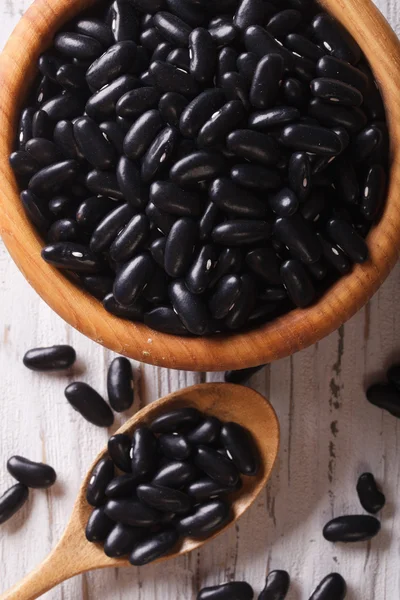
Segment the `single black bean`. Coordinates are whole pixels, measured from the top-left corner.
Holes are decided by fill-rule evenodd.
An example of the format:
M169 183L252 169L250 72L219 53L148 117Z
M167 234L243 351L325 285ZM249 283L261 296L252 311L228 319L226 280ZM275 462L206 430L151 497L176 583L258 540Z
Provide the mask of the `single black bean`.
M148 86L146 87L138 88L130 91L120 98L116 106L117 115L126 118L135 119L145 112L156 107L160 99L161 95L160 91L154 87Z
M74 26L74 30L79 33L93 37L97 40L106 48L110 47L114 43L114 39L111 28L106 25L102 20L94 18L82 18L75 22Z
M143 478L150 475L154 472L158 462L157 451L157 441L152 432L146 426L141 426L133 433L131 454L132 464L132 474L138 478Z
M277 54L268 54L259 61L253 78L250 93L250 99L251 103L255 108L264 109L270 108L275 104L279 91L280 82L282 78L284 67L284 62L282 57Z
M315 262L321 257L322 251L320 244L315 233L306 220L299 214L288 217L280 217L275 221L274 230L274 236L289 248L293 255L305 263L308 264ZM285 199L284 194L281 199L282 203Z
M259 165L246 163L233 166L230 172L231 179L237 184L241 186L257 192L262 191L269 191L278 188L281 183L281 178L278 171L275 171Z
M83 201L78 207L76 214L76 220L79 226L83 231L91 233L97 226L109 213L113 211L116 206L116 202L106 197L94 196Z
M400 418L400 392L393 383L386 384L384 383L378 383L369 387L366 394L369 402L374 405L387 411L395 417Z
M139 213L133 217L121 232L115 239L110 248L109 252L112 260L122 263L132 259L138 248L143 246L147 239L150 231L150 226L148 218L143 214Z
M347 588L346 583L342 576L337 573L331 573L324 578L317 587L311 596L309 600L344 600L347 592Z
M191 447L184 436L180 434L171 434L167 433L161 435L159 439L159 443L160 449L165 456L170 459L180 461L188 459L192 451Z
M222 319L228 316L229 312L234 308L236 300L238 299L242 289L242 283L240 277L236 275L224 275L218 282L212 296L210 297L209 306L212 316L216 319Z
M249 432L239 424L230 422L232 423L224 423L221 430L221 441L228 454L235 465L242 474L249 476L253 476L257 474L260 465L260 461L258 451Z
M223 495L229 494L233 491L232 487L222 485L213 480L209 478L204 478L196 481L190 484L186 489L187 493L198 503L207 500L215 499Z
M286 36L284 42L284 46L296 54L314 61L317 61L323 57L324 57L324 50L314 43L308 38L298 33L291 33ZM321 76L330 76L324 73L320 73ZM317 70L318 73L318 67Z
M220 216L220 212L218 208L211 201L207 205L199 222L199 232L201 241L209 241L212 230Z
M161 34L154 26L145 29L141 32L139 40L141 45L147 49L150 53L154 52L158 45L163 42L165 38Z
M237 35L237 31L233 24L232 18L229 16L216 17L213 24L210 20L209 27L209 31L213 40L218 47L223 46L227 46L233 43Z
M54 46L57 51L70 58L74 58L85 61L86 60L93 60L100 56L103 53L104 49L103 45L96 39L90 36L79 33L69 32L62 32L55 35Z
M108 451L109 455L115 464L118 468L126 473L131 473L131 461L130 454L131 444L131 440L129 436L124 434L117 434L109 438L108 443Z
M200 130L197 140L199 147L207 147L216 145L218 143L223 142L227 134L231 132L234 128L242 122L245 115L245 110L243 104L240 100L231 100L214 113L203 125Z
M81 117L74 122L74 135L82 153L90 164L96 169L105 170L110 169L115 165L116 159L116 154L113 146L104 136L97 123L88 117Z
M137 494L139 499L145 504L162 512L171 513L183 513L188 512L191 507L191 500L188 495L180 491L163 486L148 484L142 484L137 487Z
M228 383L240 384L244 384L255 374L261 370L266 366L261 364L261 366L248 368L239 370L226 371L224 379Z
M79 95L66 92L54 97L46 102L41 106L41 110L45 112L52 121L57 122L66 119L72 119L81 115L84 108L83 103Z
M262 221L239 219L231 221L226 221L222 224L214 228L212 234L213 239L216 243L227 246L238 246L257 243L257 242L264 241L270 237L272 230L271 224L265 221Z
M29 491L27 486L20 483L13 486L0 496L0 524L1 524L7 521L19 511L28 499Z
M198 505L195 510L191 515L183 517L176 521L176 529L180 535L195 537L202 535L209 535L226 524L230 517L230 513L229 504L217 499L203 504Z
M279 302L287 300L287 292L284 286L280 286L276 285L277 286L268 286L258 292L258 297L262 300L269 302Z
M179 140L179 135L177 130L170 126L166 126L155 138L148 149L142 160L141 173L142 181L147 182L155 178L158 171L167 164L168 164Z
M145 286L149 283L154 272L155 265L150 255L146 253L137 254L132 260L131 260L123 266L117 274L114 285L113 291L115 299L122 305L127 306L132 305L142 292Z
M303 217L306 221L313 222L317 222L325 212L327 206L326 193L323 188L314 188L309 197L302 205L300 211Z
M217 50L216 45L210 32L200 26L191 32L189 36L190 66L190 71L195 80L203 84L211 82L215 73L217 64Z
M377 535L381 527L380 523L375 517L364 515L345 515L347 516L338 517L330 521L324 526L323 533L325 540L333 542L356 542L369 540Z
M35 112L34 108L27 108L22 111L19 123L17 133L17 140L18 150L25 150L25 146L28 141L32 138L32 122Z
M136 12L132 4L123 0L115 0L110 7L109 19L112 31L116 42L119 42L127 40L137 40L139 31L139 23Z
M33 156L29 155L26 151L16 151L11 154L9 159L10 165L16 175L20 177L29 180L36 173L40 170L40 166Z
M322 125L330 127L341 126L353 134L363 129L367 122L367 116L361 109L354 107L348 107L339 105L333 106L327 104L317 98L314 98L309 105L309 116L317 119Z
M90 243L90 247L93 252L99 253L109 248L114 239L123 227L129 222L133 215L133 208L128 204L124 204L119 206L105 217L98 225L93 233Z
M201 414L196 408L187 407L181 408L173 409L160 415L161 416L155 418L150 425L150 429L155 433L173 433L184 430L198 424L201 419Z
M180 18L180 17L166 11L160 11L154 15L153 20L154 24L162 37L172 44L185 47L189 45L189 36L192 28Z
M173 549L179 538L178 533L173 529L165 529L160 532L153 534L143 541L136 544L130 555L129 560L132 565L141 566L158 559L166 554Z
M52 486L56 480L56 472L50 465L32 461L20 456L11 456L7 462L7 469L11 476L20 483L29 488L46 489Z
M294 124L286 127L280 136L280 142L285 146L295 150L309 152L319 155L328 155L330 156L339 154L342 150L340 139L336 133L328 129L323 127L304 124Z
M317 236L320 242L322 249L324 259L334 268L342 274L348 273L351 269L351 264L349 260L345 254L335 245L323 237L321 233L317 233Z
M153 258L158 265L162 267L164 266L164 255L165 251L166 237L162 236L152 241L149 247L149 250Z
M249 127L261 131L266 131L270 130L274 131L275 128L299 120L300 116L300 112L297 108L290 106L281 106L262 111L257 111L252 113L249 119Z
M23 359L23 364L28 368L35 371L51 371L67 369L71 367L75 363L76 357L76 352L71 346L65 345L57 345L52 347L42 348L38 348L27 351Z
M315 294L315 290L310 278L305 268L300 261L293 259L283 262L281 269L281 275L288 294L295 305L303 308L311 304L314 300Z
M198 236L198 230L196 222L189 218L183 217L175 222L168 235L165 248L165 261L164 265L166 273L171 277L176 278L185 274L192 261L196 239Z
M386 173L384 168L380 165L372 165L369 169L366 175L362 194L360 210L362 215L367 219L373 221L379 214L385 197L386 185Z
M128 497L129 498L133 497L137 487L138 481L136 477L130 474L125 474L120 476L113 478L108 485L105 492L106 497L111 499Z
M175 335L187 335L189 333L172 308L165 306L159 306L146 313L144 317L144 322L147 326L160 332Z
M360 59L361 55L361 50L355 41L351 36L339 23L326 13L319 13L314 19L311 24L313 33L317 39L329 53L336 57L355 65Z
M239 472L236 467L230 459L223 456L216 451L205 446L198 446L197 450L194 456L194 464L207 475L220 484L233 487L237 484L239 477Z
M251 85L259 60L258 56L252 52L244 52L237 57L236 66L239 72L245 79ZM231 71L235 69L229 69Z
M169 294L173 309L176 311L180 319L188 331L196 335L204 335L208 329L209 321L209 315L206 307L202 299L197 295L191 293L182 280L176 280L171 283L169 287Z
M132 62L134 61L137 49L136 44L132 41L123 41L114 45L110 48L91 65L88 70L86 76L86 80L92 90L99 90L105 86L118 78L122 75L129 72L132 66Z
M196 478L197 471L191 462L187 462L171 461L159 469L156 473L151 483L158 486L163 486L175 489L179 489L188 484Z
M42 248L41 257L48 263L60 269L69 269L76 272L83 273L95 273L100 271L103 264L99 261L98 257L93 254L87 246L73 242L58 242Z
M158 107L160 114L165 121L171 126L175 127L179 125L181 115L188 104L188 99L178 93L174 92L168 92L162 96L159 102Z
M125 136L125 132L117 122L111 121L106 121L98 125L105 136L113 145L118 154L123 154L123 144Z
M106 498L105 492L108 485L114 477L114 464L112 460L107 458L104 458L98 462L91 475L91 477L86 490L86 499L91 506L99 507L105 502Z
M202 181L209 181L219 176L226 169L226 163L224 157L217 153L209 151L196 151L175 163L170 172L170 178L175 182L182 186L195 183Z
M86 70L79 65L75 64L65 64L58 70L56 75L57 81L64 89L73 92L79 92L83 90L87 86L86 79Z
M49 79L54 82L56 82L56 74L59 68L64 64L65 60L64 58L59 56L57 52L48 51L41 55L38 60L38 67L41 74ZM38 97L39 103L41 102Z
M243 190L232 182L230 178L217 178L212 183L209 190L209 195L210 199L214 204L225 212L232 215L250 219L255 218L266 218L268 210L268 205L250 192Z
M334 218L328 221L327 226L327 232L332 241L336 243L353 262L362 263L368 259L368 247L365 241L357 232L351 224L342 219Z
M384 506L386 501L384 494L379 489L372 473L362 473L358 479L357 484L357 491L360 502L364 509L368 512L374 514L378 513Z
M186 277L186 285L191 293L196 294L202 294L209 286L211 282L213 274L213 270L217 262L217 252L213 245L209 244L208 245L202 246L198 252Z
M316 69L317 75L319 77L335 79L350 85L358 89L363 94L366 92L368 84L368 79L365 73L344 60L328 55L329 56L324 56L318 61Z
M117 357L112 362L108 370L107 381L108 398L111 406L116 412L122 412L127 410L132 406L134 399L134 377L131 363L127 358L121 357Z
M151 63L150 68L150 72L154 79L158 88L165 92L175 92L190 97L196 95L198 92L198 84L191 74L169 63L157 60Z
M162 120L160 114L155 108L146 112L139 117L128 131L124 143L124 151L127 157L133 160L137 160L143 156L156 136L162 128Z
M63 187L74 181L78 173L78 164L72 160L57 162L49 166L43 168L33 176L29 183L29 188L33 194L44 195L54 194Z
M226 142L227 148L236 155L251 161L269 166L277 162L279 155L275 141L271 136L252 130L241 129L235 131L228 135Z
M286 571L280 570L276 570L270 572L267 577L265 586L263 590L259 596L259 600L285 600L289 589L290 583L290 579L289 575Z
M152 184L150 190L150 199L159 209L178 216L186 216L197 217L201 214L203 207L203 201L200 195L181 188L173 182L167 181L157 181Z
M289 186L295 193L301 202L305 200L309 194L311 189L311 167L309 158L306 152L296 152L291 155L288 168Z
M74 382L65 389L65 395L68 401L76 411L80 413L85 419L91 423L100 427L110 427L114 421L114 417L110 408L103 399L92 387L85 383L79 382Z
M310 88L313 95L329 103L341 104L347 106L353 106L360 107L363 102L363 97L360 91L351 85L343 82L337 79L327 78L322 77L314 79L311 83Z
M104 507L98 507L92 512L87 524L85 532L86 538L89 542L104 542L112 531L114 524L104 512Z
M49 211L56 217L66 217L70 215L74 215L76 208L74 200L66 196L56 196L50 200L48 204Z
M118 317L124 318L133 321L143 321L145 309L141 302L136 302L128 306L124 306L117 302L112 293L109 293L103 300L103 305L105 309L108 312Z
M146 537L146 531L144 528L134 527L120 523L116 523L107 537L104 547L104 551L107 556L114 558L125 556L129 554L133 549L134 545Z
M140 172L135 163L125 156L121 156L117 168L117 184L125 200L135 209L139 209L145 206L148 201L148 189L143 183L140 176Z
M254 594L252 587L247 582L230 582L222 585L204 588L201 590L197 596L197 600L253 600Z
M245 325L255 306L256 298L256 285L253 276L246 273L240 276L241 282L241 287L238 298L236 299L225 320L225 325L230 329L237 329Z
M54 125L47 114L47 113L42 110L38 110L38 111L34 113L32 120L32 136L37 137L51 139L54 131Z
M142 527L146 528L156 525L160 518L160 513L157 511L145 505L133 498L131 499L120 498L118 499L112 499L108 500L105 506L105 512L108 517L115 522L116 522L135 527Z
M266 26L266 30L277 39L283 39L290 33L296 30L302 19L302 16L300 12L294 9L286 9L278 12L270 18Z
M278 193L270 197L269 201L269 205L273 212L275 213L280 217L289 217L295 214L299 207L299 201L295 193L289 188L282 188Z
M219 436L221 429L221 422L215 417L206 417L204 421L203 421L192 430L186 434L186 438L189 443L193 445L208 445L212 444L216 442Z
M241 0L234 17L234 25L243 32L252 25L256 25L263 22L265 14L264 2L261 0Z
M43 167L51 165L58 162L63 158L56 145L52 142L44 138L32 138L25 144L25 150L37 163ZM36 171L40 170L38 167Z

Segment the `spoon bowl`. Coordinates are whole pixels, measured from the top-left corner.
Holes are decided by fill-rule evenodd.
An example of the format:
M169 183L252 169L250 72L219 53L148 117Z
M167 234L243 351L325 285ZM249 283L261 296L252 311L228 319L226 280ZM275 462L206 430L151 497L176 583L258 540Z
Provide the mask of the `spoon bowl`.
M260 469L256 477L243 477L243 488L231 495L232 519L228 524L207 538L183 538L174 552L160 558L157 562L177 557L198 548L221 533L232 524L252 505L270 477L277 456L279 445L279 424L274 410L269 402L257 392L247 387L223 383L209 383L194 386L172 393L141 410L119 429L117 433L131 433L140 425L148 424L161 414L171 409L186 406L194 407L207 415L216 417L223 421L234 421L246 428L252 435L260 456ZM50 555L39 567L13 588L0 597L0 600L34 600L63 581L75 575L94 569L131 566L127 559L110 558L105 555L102 544L94 544L87 541L85 535L86 524L93 509L86 501L86 489L94 467L108 453L105 447L96 458L83 481L68 525L59 543Z

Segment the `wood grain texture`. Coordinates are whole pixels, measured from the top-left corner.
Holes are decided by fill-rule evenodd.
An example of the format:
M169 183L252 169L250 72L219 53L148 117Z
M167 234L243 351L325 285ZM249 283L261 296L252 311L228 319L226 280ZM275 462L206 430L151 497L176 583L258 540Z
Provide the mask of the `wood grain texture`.
M62 23L83 8L93 4L93 0L36 0L12 34L0 58L0 165L0 233L13 258L27 279L47 303L72 326L106 347L130 357L154 365L198 371L217 371L224 369L249 367L285 357L320 340L343 324L365 304L385 279L397 261L400 249L400 198L398 191L400 180L400 42L370 0L322 0L323 4L351 31L369 60L379 83L386 103L392 146L391 175L387 201L381 220L371 231L368 237L370 256L368 261L362 265L356 265L350 274L342 278L314 305L306 309L299 309L249 332L203 338L185 338L170 336L153 331L141 324L128 323L107 313L98 302L65 278L63 274L43 261L40 254L43 243L26 218L18 196L16 184L8 160L15 134L15 124L25 90L34 76L36 59Z
M381 377L389 363L400 359L400 314L398 307L400 288L400 266L397 266L371 302L342 328L319 343L293 356L276 362L253 378L252 385L271 399L281 423L281 452L272 480L257 502L238 524L201 550L173 561L141 569L127 568L95 572L74 578L44 596L46 600L193 600L201 586L245 578L260 592L268 568L287 568L292 575L293 587L287 600L307 600L318 581L330 571L339 571L349 583L348 600L397 600L400 596L399 548L400 518L398 507L400 492L400 426L397 420L368 404L364 396L364 385ZM94 457L106 443L108 433L88 424L70 408L63 396L63 389L75 376L94 385L100 392L105 393L105 369L114 355L67 326L29 287L4 248L0 244L0 490L4 490L13 483L5 468L6 458L15 453L51 463L59 473L58 485L48 491L33 492L26 507L0 530L0 593L16 583L48 554L60 537L69 518L81 481ZM335 546L324 541L320 530L329 517L361 510L354 490L358 474L370 469L383 486L389 503L382 512L382 533L370 543L353 546ZM137 393L135 408L145 405L171 391L206 380L222 381L222 373L177 372L136 363ZM64 375L40 375L24 369L21 356L32 346L71 342L78 350L79 362L74 372ZM22 13L30 4L29 0L0 0L0 45L4 43ZM377 4L400 35L400 0L379 0Z

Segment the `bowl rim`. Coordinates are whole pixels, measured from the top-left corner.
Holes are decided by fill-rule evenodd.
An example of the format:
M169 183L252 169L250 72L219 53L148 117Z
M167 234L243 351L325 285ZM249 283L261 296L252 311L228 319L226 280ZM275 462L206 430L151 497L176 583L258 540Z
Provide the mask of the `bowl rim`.
M131 323L107 313L100 303L69 280L60 272L43 261L40 254L43 242L26 217L20 201L17 185L8 160L12 149L17 118L24 96L35 73L35 65L40 52L49 46L54 32L79 12L93 4L95 0L50 0L35 0L15 28L0 57L0 225L0 234L12 258L27 280L47 304L69 324L88 337L114 351L139 361L159 366L194 371L218 371L251 367L283 358L320 340L337 329L360 309L374 294L396 263L400 250L400 198L397 192L400 171L400 43L384 17L370 0L321 0L320 4L348 28L367 57L379 83L386 107L392 148L390 181L386 204L381 220L368 235L370 258L365 264L355 266L350 274L340 279L310 308L298 309L250 331L203 338L177 337L154 331L140 323Z

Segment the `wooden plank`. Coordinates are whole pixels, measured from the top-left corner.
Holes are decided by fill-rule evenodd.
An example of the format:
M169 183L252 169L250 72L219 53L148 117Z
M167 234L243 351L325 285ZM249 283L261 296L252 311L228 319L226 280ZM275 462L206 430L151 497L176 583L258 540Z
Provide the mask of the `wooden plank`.
M349 599L395 600L400 597L400 573L398 567L398 542L399 524L395 506L400 490L400 429L396 420L366 403L364 393L366 383L380 378L392 360L399 360L400 320L397 309L400 286L400 266L392 275L369 305L339 331L308 350L272 365L253 378L252 385L269 396L276 409L281 423L282 445L278 464L270 484L255 506L233 529L192 555L163 565L98 572L75 578L44 596L49 600L63 599L84 600L187 600L194 597L200 586L236 579L246 579L259 591L269 568L287 568L295 581L289 600L307 599L320 578L334 570L341 572L349 582ZM93 457L107 440L108 433L91 426L70 409L63 396L64 387L76 377L93 384L101 393L105 393L105 370L113 356L65 325L32 291L0 245L0 395L2 406L0 425L1 452L0 489L6 489L12 482L5 468L6 459L15 452L51 463L59 472L59 483L49 491L31 493L28 505L16 518L1 527L0 546L0 570L1 592L13 584L46 555L59 537L68 518L80 481ZM353 546L335 546L323 541L321 531L324 524L331 516L360 511L355 489L356 478L364 470L372 470L384 487L389 502L382 514L382 532L372 543ZM136 365L138 382L135 409L173 390L205 380L222 380L223 374L201 374L177 372ZM79 363L72 373L64 375L40 375L26 371L21 362L24 352L31 347L64 342L72 343L78 351ZM0 46L29 4L29 0L5 0L1 5ZM379 0L378 5L396 29L400 31L399 1Z

